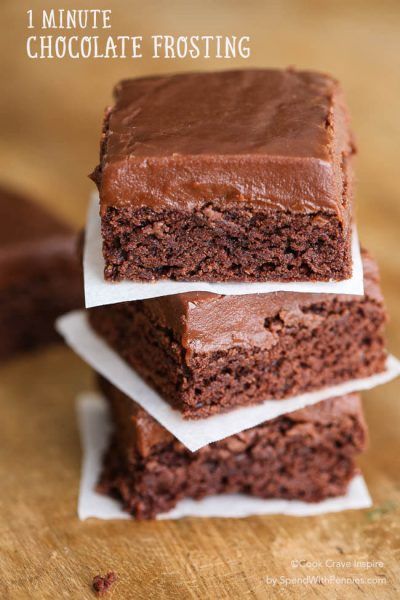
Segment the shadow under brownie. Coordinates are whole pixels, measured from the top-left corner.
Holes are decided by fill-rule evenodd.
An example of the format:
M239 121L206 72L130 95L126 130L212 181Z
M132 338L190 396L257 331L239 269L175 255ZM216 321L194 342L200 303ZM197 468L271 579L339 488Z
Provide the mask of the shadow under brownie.
M99 165L92 176L99 187L106 280L157 280L167 278L183 281L311 281L342 280L351 276L352 176L351 157L354 151L343 94L337 81L327 75L308 71L260 69L148 77L123 81L115 88L116 104L106 112Z
M243 296L222 296L206 293L191 293L92 308L88 312L91 326L166 400L186 418L201 418L240 406L244 406L270 399L280 399L344 382L351 379L366 377L384 370L386 358L384 331L386 315L380 290L377 267L371 258L363 251L365 297L339 295L292 293L284 292Z
M360 397L356 394L328 400L272 420L241 433L211 444L192 453L134 402L104 379L100 379L100 386L110 404L114 430L113 438L104 459L104 464L97 490L121 500L125 509L138 519L149 519L174 507L178 501L187 498L199 499L210 495L228 493L242 493L264 498L296 499L308 502L317 502L326 498L345 494L348 484L356 473L355 456L365 449L367 431L363 415Z

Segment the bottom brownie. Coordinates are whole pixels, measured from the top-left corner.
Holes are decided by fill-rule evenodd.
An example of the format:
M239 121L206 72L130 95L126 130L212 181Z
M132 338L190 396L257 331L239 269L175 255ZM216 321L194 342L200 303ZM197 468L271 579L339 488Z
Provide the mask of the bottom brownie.
M295 499L312 502L344 494L349 482L356 473L355 456L365 448L367 431L363 416L360 397L354 394L324 401L313 406L279 417L236 435L208 445L196 452L192 453L134 402L105 380L101 378L100 385L110 404L114 426L114 434L104 460L103 469L97 489L122 501L124 509L138 519L150 519L173 508L183 498L199 499L209 495L225 493L244 493L263 498Z

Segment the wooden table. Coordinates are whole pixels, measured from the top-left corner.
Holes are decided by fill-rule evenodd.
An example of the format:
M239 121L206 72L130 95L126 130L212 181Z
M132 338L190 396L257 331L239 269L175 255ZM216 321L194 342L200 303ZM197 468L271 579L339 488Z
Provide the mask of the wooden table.
M391 598L399 597L400 504L400 385L398 381L365 394L365 409L371 431L370 448L360 462L374 500L374 509L313 518L261 517L239 520L187 520L157 523L78 521L76 513L80 452L74 405L77 393L92 386L89 369L66 348L59 346L9 362L0 367L1 426L0 598L93 598L90 584L94 575L115 569L119 579L109 597L114 599L227 598L341 598L348 597ZM384 291L391 318L388 334L388 347L400 356L399 264L400 172L399 160L400 122L400 35L400 6L398 2L243 2L227 0L216 2L138 2L134 1L96 2L96 7L113 8L113 34L192 33L250 34L252 41L252 61L95 61L33 61L25 58L25 9L45 7L82 7L81 3L2 0L1 11L2 134L0 144L0 179L29 192L77 227L83 224L88 193L93 187L86 177L96 162L101 113L110 96L110 85L119 78L142 73L255 65L281 66L291 64L330 71L343 81L352 110L360 149L358 164L358 219L362 241L380 261ZM386 577L388 585L306 585L270 587L266 577L291 577L308 575ZM325 567L327 560L382 560L383 567L368 570ZM321 561L323 566L292 568L291 560Z

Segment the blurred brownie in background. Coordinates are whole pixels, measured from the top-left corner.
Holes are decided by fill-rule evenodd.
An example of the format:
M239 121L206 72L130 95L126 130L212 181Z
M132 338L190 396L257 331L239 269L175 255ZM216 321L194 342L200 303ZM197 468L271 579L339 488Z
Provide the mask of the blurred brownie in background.
M0 188L0 359L4 359L16 353L34 348L55 341L59 339L54 327L56 317L69 310L83 306L82 277L76 249L76 234L66 225L50 214L42 207L19 194L4 188Z

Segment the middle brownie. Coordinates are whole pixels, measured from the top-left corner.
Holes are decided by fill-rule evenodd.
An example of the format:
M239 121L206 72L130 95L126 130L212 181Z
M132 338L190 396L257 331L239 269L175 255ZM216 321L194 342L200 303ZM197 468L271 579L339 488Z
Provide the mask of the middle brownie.
M384 325L386 318L376 264L364 251L363 256L365 295L361 297L342 295L290 293L284 292L242 296L221 296L208 293L190 293L99 307L88 310L91 326L151 385L186 418L201 418L237 407L257 403L267 399L280 399L383 371L385 367Z

